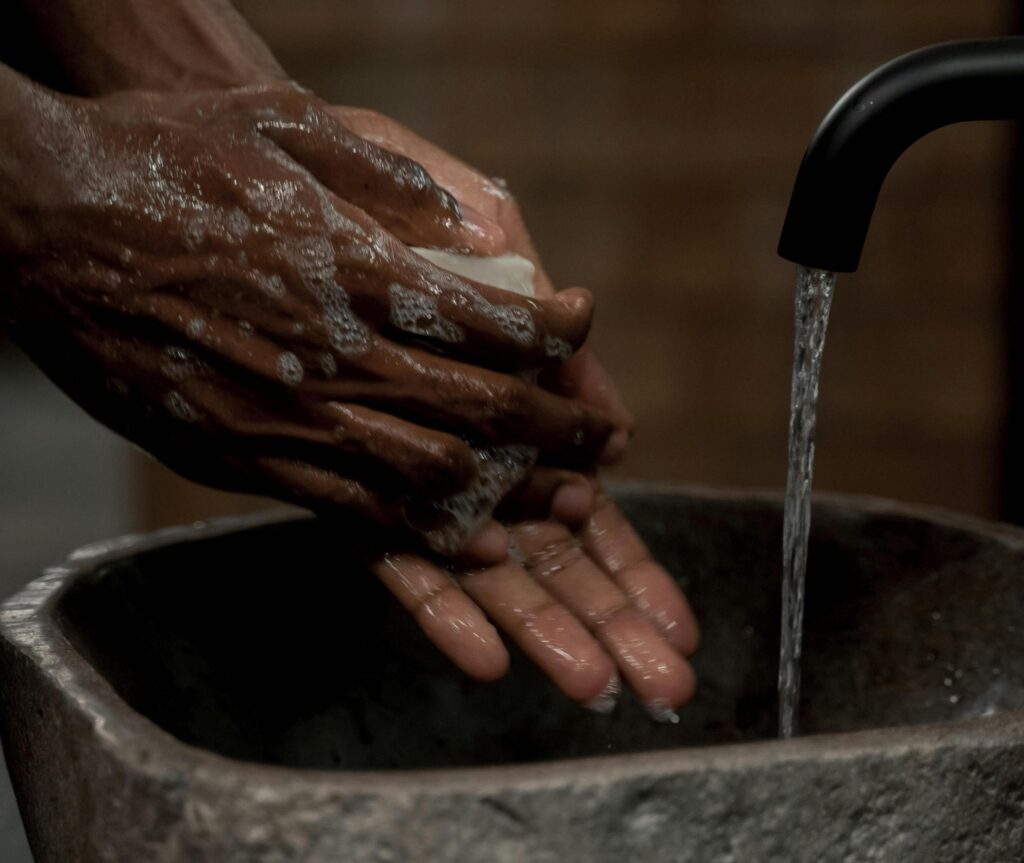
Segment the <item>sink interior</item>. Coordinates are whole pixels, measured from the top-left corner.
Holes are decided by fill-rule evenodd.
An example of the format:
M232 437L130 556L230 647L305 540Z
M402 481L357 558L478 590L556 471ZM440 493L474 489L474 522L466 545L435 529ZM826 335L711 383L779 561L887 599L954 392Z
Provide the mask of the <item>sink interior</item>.
M700 680L697 696L675 727L654 725L627 697L612 716L591 715L564 698L521 657L514 656L511 674L497 684L477 685L448 664L360 564L343 527L303 519L139 553L102 566L76 581L60 596L56 618L68 639L134 708L185 742L241 759L297 767L384 769L508 763L766 739L776 735L781 511L775 500L634 491L618 498L659 559L680 579L702 623L703 644L694 661ZM867 513L848 503L832 502L815 506L808 574L801 728L813 733L940 721L1024 706L1024 560L1012 544L908 515Z

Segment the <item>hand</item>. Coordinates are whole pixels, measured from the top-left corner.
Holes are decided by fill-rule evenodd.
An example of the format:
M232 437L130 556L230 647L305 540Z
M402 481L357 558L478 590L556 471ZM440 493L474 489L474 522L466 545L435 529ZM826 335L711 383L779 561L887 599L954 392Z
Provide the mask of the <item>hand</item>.
M610 422L591 409L526 383L511 372L544 365L546 337L581 345L589 325L591 298L581 290L535 301L467 283L409 253L404 244L477 247L489 241L416 163L380 149L347 131L313 98L291 87L261 87L183 94L128 93L88 103L33 90L22 140L5 157L1 262L16 286L5 308L13 333L46 371L89 411L188 477L212 485L271 495L322 511L345 510L387 525L405 527L405 499L449 493L471 482L476 464L464 437L483 443L522 442L558 458L592 460L610 433ZM494 561L504 555L504 542L493 537L480 556Z
M655 561L615 505L600 489L563 470L539 466L503 508L511 520L512 545L523 557L483 570L448 574L418 555L386 555L373 566L376 573L415 617L430 639L465 672L484 681L503 675L509 658L487 615L571 698L599 710L612 709L620 674L656 719L672 721L674 710L692 696L696 680L686 658L697 649L698 625L679 587ZM365 109L333 108L332 112L352 130L388 150L416 160L480 222L498 224L504 237L492 232L503 251L513 251L533 260L537 273L535 284L540 297L556 294L538 258L514 198L500 185L386 116ZM608 464L623 456L634 424L612 379L588 347L582 347L546 381L561 393L600 410L613 419L615 430L600 458ZM585 522L575 533L567 526Z
M329 109L344 125L360 136L394 153L408 157L424 167L435 183L453 194L493 241L494 251L511 251L530 259L536 267L535 288L539 297L555 296L555 290L542 265L525 226L518 204L503 183L487 176L418 135L394 119L368 109L336 106ZM611 419L615 429L601 455L601 463L611 464L623 457L634 428L634 422L613 380L589 347L585 345L566 362L559 366L544 381L555 391L593 407ZM477 254L487 254L488 250L482 249Z
M553 521L525 521L512 526L513 549L521 556L484 569L447 572L423 558L413 554L385 554L373 564L374 572L414 617L432 642L466 673L479 680L492 680L504 675L510 659L493 622L572 699L601 712L613 710L621 676L656 720L674 721L674 710L692 696L696 680L685 658L695 652L700 634L690 608L667 572L652 559L643 543L611 501L598 489L595 509L575 536L565 527Z

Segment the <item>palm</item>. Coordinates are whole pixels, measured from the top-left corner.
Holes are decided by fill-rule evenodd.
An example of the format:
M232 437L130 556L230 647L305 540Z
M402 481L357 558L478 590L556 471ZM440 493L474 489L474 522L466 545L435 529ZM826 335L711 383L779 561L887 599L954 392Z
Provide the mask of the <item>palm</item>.
M671 710L691 697L696 681L685 658L697 648L698 630L692 612L669 574L651 558L645 546L612 502L603 495L591 516L575 534L554 521L524 521L509 528L519 557L484 569L447 572L425 559L411 554L385 555L374 564L374 571L416 619L430 639L462 670L480 680L496 679L504 674L510 659L491 620L570 698L603 710L611 709L620 676L659 719L671 718Z
M507 669L508 655L493 622L571 698L599 709L609 709L614 698L600 698L616 689L620 675L660 719L691 696L696 681L685 658L696 649L699 631L691 610L669 574L651 558L645 546L612 502L598 490L598 504L575 533L556 521L520 521L509 527L517 558L483 569L449 573L416 554L386 555L375 563L374 571L410 612L437 647L468 674L483 680L499 678ZM334 108L341 120L359 135L419 162L437 183L454 194L470 220L481 227L478 254L512 251L531 259L537 268L536 287L542 296L556 292L538 258L514 198L502 186L391 119L364 109ZM585 347L567 362L556 384L566 393L614 417L620 441L612 456L623 451L633 423L610 377L592 353Z

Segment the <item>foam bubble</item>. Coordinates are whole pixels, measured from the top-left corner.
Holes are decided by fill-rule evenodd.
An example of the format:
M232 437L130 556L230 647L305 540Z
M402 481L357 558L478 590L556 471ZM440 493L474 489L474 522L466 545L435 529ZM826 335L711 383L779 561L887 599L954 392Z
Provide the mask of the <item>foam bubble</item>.
M193 423L201 419L201 415L181 394L176 391L170 391L163 397L163 402L168 411L176 418L184 422Z
M544 342L545 355L550 358L554 358L564 360L571 356L573 352L571 344L565 340L557 337L550 336L546 336Z
M306 239L298 248L296 256L299 264L299 272L304 285L320 304L323 314L322 322L332 348L339 354L351 355L365 352L369 347L371 334L369 328L352 310L348 294L337 281L337 272L333 246L325 236Z
M165 377L176 382L180 382L194 376L208 373L210 369L209 365L195 356L191 351L186 348L178 346L166 346L161 353L160 368Z
M440 314L437 298L406 287L397 283L392 283L389 287L390 309L389 317L392 325L405 332L453 343L464 341L465 335L461 327L447 320Z
M337 373L337 363L335 357L329 352L320 353L319 359L320 367L323 373L326 378L333 378Z
M197 252L202 246L206 239L207 233L207 228L203 221L196 219L191 219L185 225L182 232L182 239L186 249L190 252Z
M508 255L491 258L462 255L436 250L413 247L412 251L438 265L435 280L437 287L458 292L468 297L474 311L492 321L511 339L526 346L535 345L537 338L536 324L529 310L513 303L495 303L486 298L478 289L455 277L457 273L512 293L533 296L534 265L522 256Z
M362 353L368 349L370 341L370 331L366 324L354 314L350 306L347 294L340 286L333 285L320 295L324 310L324 323L332 348L340 354L347 355Z
M276 369L278 377L282 382L289 386L296 386L301 383L305 375L302 364L298 357L293 352L283 352L277 356Z
M258 277L258 285L263 292L272 298L279 299L284 296L286 291L284 282L280 275L276 274L270 274L270 275Z
M240 208L234 207L229 210L224 218L224 225L228 235L231 239L240 241L248 236L251 230L252 225L248 217Z
M452 555L461 550L467 540L477 533L491 515L494 509L510 490L520 483L533 466L538 456L537 449L523 445L504 445L473 448L478 464L477 476L468 488L432 503L432 508L451 516L451 520L441 528L426 533L425 538L432 549L441 554Z

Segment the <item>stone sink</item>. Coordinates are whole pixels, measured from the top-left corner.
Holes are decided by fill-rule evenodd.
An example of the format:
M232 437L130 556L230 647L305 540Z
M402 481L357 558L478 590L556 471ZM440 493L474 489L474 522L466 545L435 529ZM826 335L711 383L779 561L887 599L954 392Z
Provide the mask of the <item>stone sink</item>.
M1024 849L1024 530L860 497L821 497L815 504L807 600L801 739L776 740L781 504L774 494L633 487L617 495L655 552L683 584L703 624L698 695L676 726L656 726L628 699L610 717L587 713L561 696L519 657L507 679L486 686L469 681L443 659L348 552L354 542L342 528L291 515L222 520L83 548L3 606L0 629L3 742L37 863L603 863L814 861L1018 861Z

